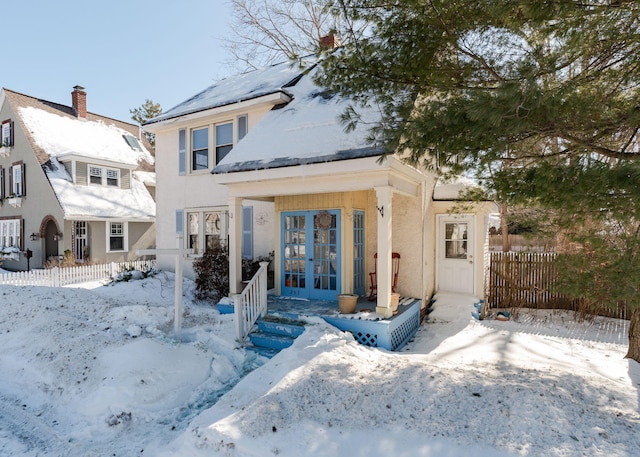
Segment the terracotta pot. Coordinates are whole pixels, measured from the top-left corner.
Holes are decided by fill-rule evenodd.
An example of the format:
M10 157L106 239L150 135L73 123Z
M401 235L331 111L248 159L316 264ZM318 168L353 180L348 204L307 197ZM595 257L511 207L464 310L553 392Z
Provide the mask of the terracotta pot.
M358 296L353 294L339 294L338 297L338 302L341 315L342 314L352 314L355 312L357 303Z

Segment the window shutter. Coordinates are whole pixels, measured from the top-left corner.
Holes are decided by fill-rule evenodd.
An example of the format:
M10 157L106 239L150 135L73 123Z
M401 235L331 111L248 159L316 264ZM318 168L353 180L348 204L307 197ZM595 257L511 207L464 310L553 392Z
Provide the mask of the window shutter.
M252 217L253 207L251 206L247 206L242 208L242 257L252 259L253 257L253 235L252 231L253 225Z
M22 196L26 196L26 175L25 171L26 169L26 165L27 164L23 163L20 165L21 169L22 189Z
M178 156L179 164L179 175L186 175L186 129L180 129L178 133L179 133L179 152Z
M248 117L247 115L243 115L238 117L238 141L242 140L247 133L248 131Z
M179 235L183 235L184 233L184 211L182 210L176 210L176 234Z
M10 137L9 142L10 140L10 145L13 146L14 144L14 121L10 121Z
M5 196L5 171L4 167L0 166L0 199L4 200Z
M13 192L14 194L13 181L13 167L12 165L9 169L9 194L10 196Z

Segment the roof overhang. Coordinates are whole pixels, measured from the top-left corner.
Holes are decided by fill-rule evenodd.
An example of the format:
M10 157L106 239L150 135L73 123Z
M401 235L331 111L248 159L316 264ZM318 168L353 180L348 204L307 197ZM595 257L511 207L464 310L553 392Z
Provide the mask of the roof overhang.
M380 161L380 156L332 162L239 172L216 174L216 182L226 186L231 197L258 199L269 199L277 196L370 190L377 187L391 187L394 191L408 196L419 197L421 184L425 182L426 175L415 168L403 163L394 156L387 156Z
M172 129L191 126L194 122L201 121L208 118L219 117L222 115L230 116L244 113L248 110L260 106L275 106L290 102L292 97L284 91L278 91L273 93L249 99L234 102L201 110L195 112L183 114L175 114L177 116L146 123L142 126L144 130L152 133L156 133L166 129Z
M97 165L114 168L124 168L132 170L137 169L138 163L115 161L84 155L80 153L66 153L55 156L59 163L78 162L82 162L89 163L93 165Z

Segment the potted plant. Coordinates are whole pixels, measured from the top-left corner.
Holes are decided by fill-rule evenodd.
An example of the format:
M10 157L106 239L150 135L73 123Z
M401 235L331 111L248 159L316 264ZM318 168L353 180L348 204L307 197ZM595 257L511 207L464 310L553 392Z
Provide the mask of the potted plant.
M339 309L341 314L352 314L355 312L357 304L358 296L354 294L338 294L338 301Z

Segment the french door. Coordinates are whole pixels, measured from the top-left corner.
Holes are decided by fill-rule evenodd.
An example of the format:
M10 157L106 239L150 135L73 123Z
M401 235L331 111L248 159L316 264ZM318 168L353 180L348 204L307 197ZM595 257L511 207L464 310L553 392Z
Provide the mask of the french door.
M303 298L335 300L341 288L340 279L340 211L336 210L328 211L307 211L287 212L282 214L282 232L281 236L282 254L282 294L288 296L294 296Z

